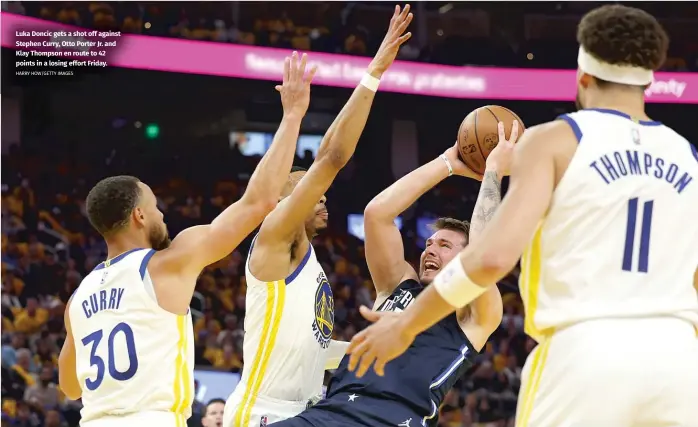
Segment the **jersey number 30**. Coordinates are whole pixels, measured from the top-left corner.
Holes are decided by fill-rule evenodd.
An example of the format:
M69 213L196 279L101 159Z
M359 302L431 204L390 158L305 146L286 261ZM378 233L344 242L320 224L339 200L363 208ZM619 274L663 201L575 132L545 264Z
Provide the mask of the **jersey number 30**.
M107 369L110 376L117 381L125 381L131 379L137 371L138 365L133 331L128 324L121 322L112 329L107 338L107 352L108 356L107 365ZM105 360L96 354L97 348L102 340L104 335L103 330L98 330L82 338L82 344L86 346L93 343L90 350L90 364L97 367L96 379L86 379L85 383L88 390L93 391L97 389L103 381L105 373ZM119 331L124 335L127 350L128 360L128 367L125 371L120 371L116 368L114 342Z
M643 203L642 217L640 220L640 232L639 253L637 269L638 272L647 273L648 269L650 240L650 234L654 201L650 200ZM627 226L625 240L624 252L622 264L622 270L627 271L633 271L633 259L635 244L636 227L638 220L638 198L634 198L629 200L627 216Z

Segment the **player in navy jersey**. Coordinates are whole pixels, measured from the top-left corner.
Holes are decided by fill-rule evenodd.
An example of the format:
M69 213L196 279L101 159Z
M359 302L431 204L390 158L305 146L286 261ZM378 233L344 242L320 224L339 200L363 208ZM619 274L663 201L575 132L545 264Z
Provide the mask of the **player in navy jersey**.
M385 367L380 376L372 371L353 373L346 356L329 382L326 399L293 418L274 424L279 427L314 427L345 426L396 427L433 426L437 423L438 409L446 393L472 364L472 359L485 344L489 336L500 324L502 316L502 302L498 289L494 287L469 306L444 319L418 336L407 352ZM507 174L515 140L518 133L517 124L512 131L511 141L506 140L500 123L499 135L500 143L490 155L470 227L467 222L442 217L434 225L434 233L426 242L426 248L421 257L418 273L405 259L402 237L393 220L437 184L452 174L480 179L459 160L456 146L450 148L442 155L403 177L371 201L365 210L366 258L378 295L373 309L379 311L401 311L407 308L436 275L461 249L477 238L501 201L501 177ZM362 306L362 314L370 320L373 312Z

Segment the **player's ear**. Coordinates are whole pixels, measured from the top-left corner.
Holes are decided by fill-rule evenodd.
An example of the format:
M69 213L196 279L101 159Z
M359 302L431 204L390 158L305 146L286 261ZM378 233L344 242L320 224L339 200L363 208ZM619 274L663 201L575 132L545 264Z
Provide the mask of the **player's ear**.
M585 89L587 89L592 82L594 77L589 74L585 73L581 73L581 75L579 79L579 84Z
M132 217L136 224L140 226L144 226L145 222L145 215L143 211L140 207L137 207L133 209L132 213Z

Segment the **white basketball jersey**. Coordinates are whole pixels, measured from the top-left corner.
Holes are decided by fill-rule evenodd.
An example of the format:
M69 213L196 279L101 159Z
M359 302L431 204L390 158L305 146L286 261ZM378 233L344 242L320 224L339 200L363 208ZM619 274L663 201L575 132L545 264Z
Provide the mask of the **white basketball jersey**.
M72 297L69 314L76 351L77 375L82 388L82 401L84 406L81 412L83 422L104 416L122 415L148 411L172 412L177 415L178 426L185 427L185 421L190 415L194 392L193 376L194 360L194 345L191 315L177 315L167 312L158 305L147 268L147 263L155 252L151 249L134 249L101 264L86 276Z
M568 168L554 192L550 208L522 259L520 288L526 310L525 327L528 334L537 340L556 328L594 318L673 316L688 320L698 326L698 300L692 279L698 264L698 155L689 142L671 129L658 122L633 120L625 114L612 110L583 110L562 117L575 131L580 142Z
M249 255L246 267L246 279L247 283L244 346L244 366L241 380L232 397L241 403L237 408L233 426L249 426L250 409L254 406L257 396L288 402L306 402L312 397L321 393L328 348L332 337L334 322L334 301L331 287L311 245L295 271L285 279L273 282L264 282L255 278L249 270Z

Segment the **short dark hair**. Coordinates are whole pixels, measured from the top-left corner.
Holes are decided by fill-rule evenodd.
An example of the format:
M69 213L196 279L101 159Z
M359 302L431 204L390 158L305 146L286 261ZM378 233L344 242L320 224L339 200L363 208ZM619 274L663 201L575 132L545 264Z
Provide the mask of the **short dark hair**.
M138 184L141 180L132 176L121 175L106 178L97 183L88 193L86 201L86 209L88 218L92 226L103 236L109 236L122 229L128 225L130 215L141 197L141 190Z
M290 173L299 172L307 172L307 169L299 166L292 166Z
M582 19L577 30L577 41L586 51L597 59L612 65L621 65L638 67L651 70L658 70L665 61L669 43L669 37L659 22L650 14L640 9L619 5L605 5L589 12Z
M465 245L468 245L469 239L470 223L467 221L462 221L457 219L446 217L441 217L432 224L430 228L436 231L444 229L459 232L463 234L465 238Z
M205 410L203 415L206 416L209 408L212 404L219 403L225 405L226 401L224 399L220 398L213 398L206 403Z

